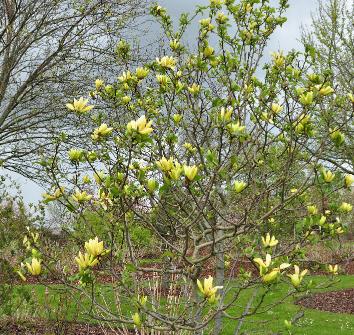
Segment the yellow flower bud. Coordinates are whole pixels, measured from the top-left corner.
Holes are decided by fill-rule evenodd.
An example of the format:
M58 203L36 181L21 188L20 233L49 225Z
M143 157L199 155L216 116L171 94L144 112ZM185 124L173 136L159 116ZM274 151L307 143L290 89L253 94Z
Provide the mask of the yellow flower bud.
M329 95L330 94L334 92L334 89L332 87L328 86L317 85L316 87L319 91L319 94L323 96Z
M328 183L332 182L335 176L335 174L328 170L326 171L327 170L322 170L322 174L323 178L324 179L326 183Z
M313 102L313 92L311 91L300 95L299 102L300 100L300 103L306 106L311 105Z
M91 200L93 196L89 194L88 195L86 191L80 192L78 189L73 196L72 195L73 200L79 203L83 203L84 202L89 201Z
M214 53L214 48L210 47L212 46L208 46L204 48L203 55L207 58L211 57Z
M33 257L31 263L26 262L26 266L28 270L32 275L37 276L41 273L41 260L37 260L39 259Z
M300 270L298 266L296 265L294 265L294 267L295 273L293 274L288 275L289 279L290 278L293 285L296 288L300 285L302 281L304 276L307 274L308 270L307 269L303 270L300 274Z
M177 124L181 121L183 117L182 114L174 114L173 117L174 122Z
M339 208L342 211L348 213L351 211L352 211L352 205L348 203L344 202L343 201Z
M100 79L96 79L95 82L95 86L97 91L99 91L104 85L104 81Z
M96 141L97 140L99 140L111 134L113 130L113 128L107 126L107 124L103 123L105 124L101 124L100 127L96 128L91 136L92 139Z
M198 95L200 91L200 85L198 85L195 83L193 83L192 86L188 87L188 91L192 94L194 95Z
M240 181L235 181L234 184L234 189L236 193L240 193L246 188L247 184L247 183Z
M183 165L183 167L184 173L187 178L189 181L193 181L195 178L198 172L198 167L196 165L190 166Z
M262 235L262 242L265 248L266 247L273 247L277 245L278 244L278 240L275 239L275 236L273 236L271 237L269 233L267 233L265 239Z
M308 213L311 215L314 215L318 213L318 209L317 209L316 205L309 205L311 206L307 206Z
M211 276L207 277L209 278L205 278L203 284L198 278L197 283L197 285L200 291L203 295L204 297L208 299L211 298L215 298L215 295L217 291L223 288L222 286L213 286L213 277Z
M140 328L141 326L141 320L140 316L138 312L137 312L132 315L132 319L136 327Z
M176 60L171 56L165 56L160 59L161 58L156 58L156 61L161 67L173 70L175 68L176 64Z
M149 72L149 70L143 67L138 67L136 70L136 77L140 80L144 79L148 74Z
M85 242L85 248L89 255L91 255L94 257L96 257L104 253L105 252L103 244L103 241L99 242L98 239L98 237L95 237L95 239L91 239L87 242Z
M167 160L165 157L163 157L158 161L156 162L157 166L164 172L167 172L171 170L173 166L173 159L172 157Z
M333 274L334 275L338 275L338 265L335 265L331 266L333 265L328 265L328 269L329 273Z
M138 119L134 121L130 121L127 125L127 130L128 134L130 134L136 132L143 135L149 135L153 130L152 126L151 128L152 122L153 121L150 121L148 122L145 116L145 114Z
M350 188L351 186L354 182L354 176L352 175L346 175L344 179L344 183L346 188Z
M283 107L276 103L272 103L271 110L272 108L273 113L278 114L283 110Z

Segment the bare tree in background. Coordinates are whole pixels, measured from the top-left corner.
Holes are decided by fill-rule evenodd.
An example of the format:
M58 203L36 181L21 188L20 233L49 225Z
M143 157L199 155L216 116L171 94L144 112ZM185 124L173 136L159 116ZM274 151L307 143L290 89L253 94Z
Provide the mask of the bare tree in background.
M327 82L339 92L343 94L348 94L349 100L341 100L335 97L328 103L323 105L323 109L328 113L327 124L335 123L337 127L332 127L333 135L335 130L340 131L342 138L337 137L337 146L342 141L338 148L327 152L322 158L342 169L346 173L354 174L354 131L353 124L351 120L354 114L354 105L352 100L354 93L354 70L353 66L354 52L354 36L353 32L354 20L354 2L345 0L331 0L327 1L318 1L318 11L312 18L311 26L302 30L302 41L305 46L314 59L312 67L314 73L325 73ZM328 146L332 145L329 140Z
M38 160L38 155L51 149L51 144L54 136L72 125L64 107L69 98L78 95L101 74L111 70L115 45L126 28L134 25L134 19L144 12L145 4L144 0L118 0L114 1L96 0L87 1L61 0L0 0L0 163L5 169L16 172L33 179L38 178L34 161Z

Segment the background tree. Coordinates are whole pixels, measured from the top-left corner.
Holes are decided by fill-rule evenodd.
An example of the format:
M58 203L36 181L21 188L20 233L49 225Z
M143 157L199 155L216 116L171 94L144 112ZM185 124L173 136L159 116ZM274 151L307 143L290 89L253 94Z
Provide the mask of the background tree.
M77 1L65 0L61 1L33 0L1 0L0 5L0 159L3 167L28 177L40 180L37 167L38 155L50 151L53 138L60 132L68 129L70 117L63 105L68 98L82 94L84 88L103 72L108 77L115 74L107 71L115 61L114 53L115 47L128 25L133 28L134 19L144 12L144 1L137 0L101 1Z
M331 0L329 1L318 1L318 13L312 17L312 25L302 30L302 41L305 47L308 51L308 55L313 58L312 67L314 84L318 84L319 77L316 74L322 73L326 81L339 92L350 95L348 99L341 99L334 96L323 105L323 109L327 111L326 123L322 128L323 132L331 132L332 141L329 140L327 144L330 147L337 146L337 149L327 151L324 157L329 163L339 166L347 173L354 174L354 150L353 105L354 97L354 71L352 66L354 54L354 37L353 32L354 18L354 6L353 2L344 0ZM331 129L327 129L329 124L331 124Z

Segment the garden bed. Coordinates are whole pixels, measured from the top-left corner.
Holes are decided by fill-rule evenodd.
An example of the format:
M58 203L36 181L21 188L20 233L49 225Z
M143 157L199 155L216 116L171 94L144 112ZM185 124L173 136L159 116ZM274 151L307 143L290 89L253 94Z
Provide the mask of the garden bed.
M298 301L297 300L297 304L305 307L319 310L332 312L339 313L343 313L354 314L354 288L349 289L338 291L327 292L315 294L308 297L303 298Z
M78 335L115 335L120 334L129 335L126 331L124 332L118 329L113 330L107 327L103 327L98 325L94 325L87 323L85 324L81 323L63 322L58 325L48 323L48 321L44 320L36 320L36 322L14 323L15 322L8 323L4 322L0 323L0 334L5 335L36 335L53 334ZM138 334L131 330L130 334Z

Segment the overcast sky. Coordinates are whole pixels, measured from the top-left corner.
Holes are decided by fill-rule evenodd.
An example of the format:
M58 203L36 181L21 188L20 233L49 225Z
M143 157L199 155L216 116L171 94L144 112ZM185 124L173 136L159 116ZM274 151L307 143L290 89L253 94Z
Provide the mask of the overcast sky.
M301 25L309 25L311 20L311 14L316 10L317 4L317 0L289 0L290 6L287 12L287 21L282 28L277 30L272 36L268 47L266 51L266 56L269 56L271 51L282 50L287 51L293 48L300 48L301 46L298 40L300 35L300 29ZM182 12L190 12L198 4L204 4L208 3L208 0L160 0L159 2L162 6L166 7L173 18L178 18ZM15 178L21 186L26 203L35 202L41 199L41 195L44 191L42 189L32 182L27 180L20 176L15 176ZM273 5L279 2L276 0L271 0ZM152 31L152 35L156 35L156 31Z

